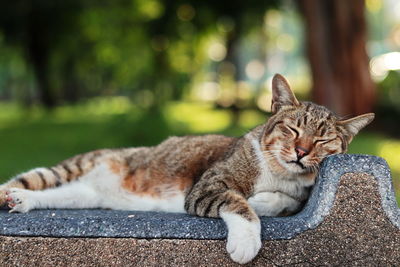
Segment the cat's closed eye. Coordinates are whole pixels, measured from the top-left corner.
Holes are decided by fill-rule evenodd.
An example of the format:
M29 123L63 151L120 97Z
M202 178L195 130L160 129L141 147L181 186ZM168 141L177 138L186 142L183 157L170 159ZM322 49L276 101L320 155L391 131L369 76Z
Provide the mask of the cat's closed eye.
M318 139L314 141L314 144L317 145L317 144L321 145L326 144L336 139L337 138L332 138L328 139L330 138L326 138L324 139Z
M290 132L294 133L294 135L297 139L299 136L300 135L298 130L290 126L286 126L292 131Z

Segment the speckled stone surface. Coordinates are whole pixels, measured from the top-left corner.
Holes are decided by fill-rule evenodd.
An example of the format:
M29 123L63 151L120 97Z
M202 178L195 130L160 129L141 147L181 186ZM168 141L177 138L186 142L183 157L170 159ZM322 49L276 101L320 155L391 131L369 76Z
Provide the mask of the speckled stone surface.
M20 215L1 213L0 261L5 266L26 265L49 266L133 266L230 266L234 265L225 251L225 241L226 231L221 220L213 220L176 214L99 211L43 211ZM341 155L328 158L322 165L318 182L305 209L295 216L284 218L263 218L263 247L259 254L250 265L265 266L297 265L302 266L324 265L347 266L397 266L400 262L400 244L399 211L395 201L389 170L384 160L376 157L353 155ZM105 237L124 237L122 238L103 238ZM65 237L47 237L52 235Z

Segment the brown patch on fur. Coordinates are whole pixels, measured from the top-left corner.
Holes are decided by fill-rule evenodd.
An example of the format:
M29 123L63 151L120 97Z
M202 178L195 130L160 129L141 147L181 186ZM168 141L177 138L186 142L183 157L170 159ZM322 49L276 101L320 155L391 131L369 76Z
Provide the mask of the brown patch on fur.
M170 198L180 192L183 192L190 188L192 184L192 179L185 177L179 177L172 179L169 178L157 171L152 171L146 168L138 168L138 169L131 171L125 175L122 181L122 187L126 190L140 196L148 196L156 198L161 198L166 195ZM113 168L119 170L117 166L113 166Z
M185 191L190 188L192 187L193 183L193 179L187 177L179 179L179 187L178 187L180 191Z
M193 185L203 174L208 169L219 159L225 154L235 139L216 135L208 135L206 136L197 136L175 137L170 138L159 145L150 149L139 149L127 155L128 171L123 174L122 186L130 192L140 195L147 195L160 198L167 198L182 191L185 195L189 192ZM115 165L112 169L119 169Z
M109 163L110 170L114 173L118 175L120 175L122 172L127 170L128 168L129 167L125 164L121 164L120 162L114 160L110 160Z
M146 174L146 169L137 169L132 172L129 172L123 179L122 183L122 187L128 191L138 194L148 194L147 190L149 189L147 184L144 182Z

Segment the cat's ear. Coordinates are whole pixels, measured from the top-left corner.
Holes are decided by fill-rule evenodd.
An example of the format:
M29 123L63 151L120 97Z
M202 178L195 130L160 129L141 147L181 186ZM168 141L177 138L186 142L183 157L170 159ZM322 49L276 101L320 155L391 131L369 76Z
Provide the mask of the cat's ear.
M375 115L374 113L368 113L366 114L360 115L356 117L338 122L338 124L344 126L352 137L354 137L359 131L370 123L374 119Z
M271 109L272 113L274 113L278 112L281 107L289 105L294 106L298 106L299 104L298 100L297 100L292 91L288 83L285 78L281 75L279 74L275 74L272 81L272 100Z

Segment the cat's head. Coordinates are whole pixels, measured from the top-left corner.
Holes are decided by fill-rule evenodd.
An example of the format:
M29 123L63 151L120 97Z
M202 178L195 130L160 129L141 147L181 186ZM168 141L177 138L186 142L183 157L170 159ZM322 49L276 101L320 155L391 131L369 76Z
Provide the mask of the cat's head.
M261 143L264 154L273 169L277 172L299 174L304 173L316 173L320 162L328 155L343 153L347 151L348 146L352 139L359 131L373 120L375 114L371 113L362 115L349 119L343 120L326 108L310 102L299 102L294 95L288 83L283 76L278 74L273 77L272 88L273 97L272 102L272 110L273 116L269 119L264 128L263 137Z

